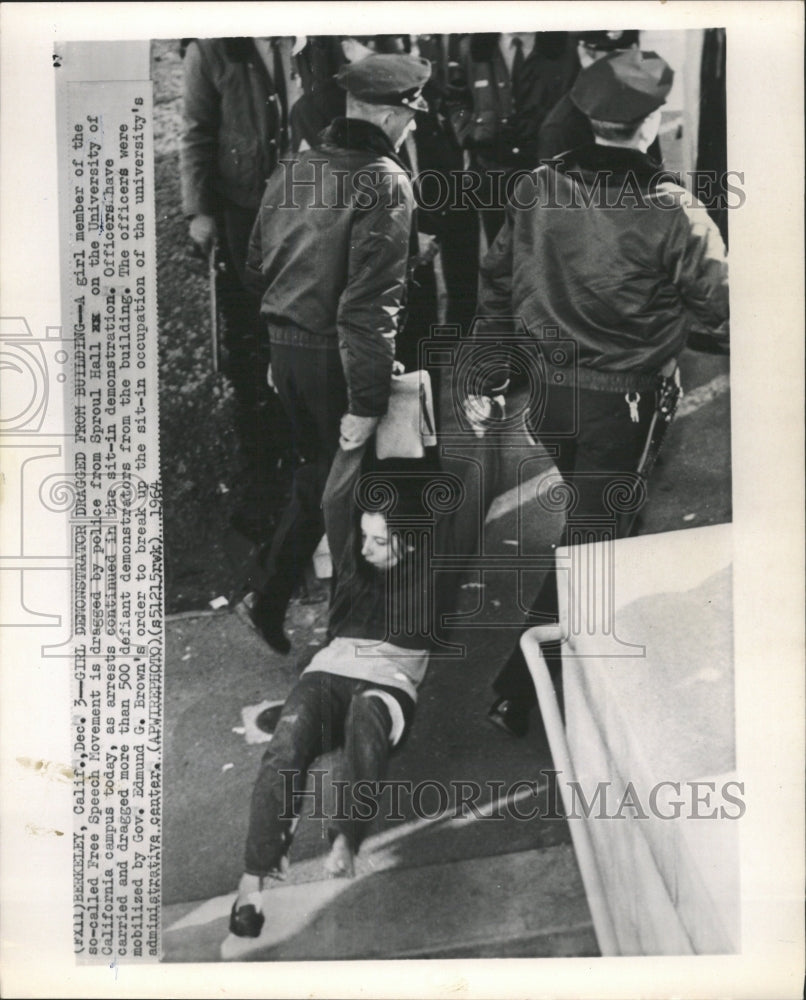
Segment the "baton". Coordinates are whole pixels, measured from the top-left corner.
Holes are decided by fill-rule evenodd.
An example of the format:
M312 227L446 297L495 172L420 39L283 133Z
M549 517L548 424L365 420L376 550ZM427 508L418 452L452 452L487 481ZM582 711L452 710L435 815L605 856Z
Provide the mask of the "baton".
M649 429L645 446L638 464L637 474L647 482L658 458L665 435L674 417L682 395L682 391L679 380L679 369L675 368L672 375L662 376L657 397L656 406Z
M220 346L219 341L218 318L217 286L216 282L217 276L216 256L217 252L217 244L213 240L208 259L208 274L210 305L210 320L212 364L214 374L218 374L220 370Z

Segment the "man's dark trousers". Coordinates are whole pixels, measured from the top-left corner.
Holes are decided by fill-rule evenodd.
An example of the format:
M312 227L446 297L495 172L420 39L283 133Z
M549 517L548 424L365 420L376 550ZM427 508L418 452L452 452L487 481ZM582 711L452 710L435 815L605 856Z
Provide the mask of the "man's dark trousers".
M251 473L267 479L277 460L288 446L283 437L287 431L275 400L266 383L266 370L269 360L269 346L263 322L259 314L260 300L245 284L245 263L249 238L257 211L224 201L217 215L220 251L224 267L217 275L218 302L224 321L224 345L226 349L226 373L233 385L236 405L236 427L239 441Z
M567 544L577 528L584 528L586 542L618 537L618 524L607 488L625 477L632 480L647 437L655 405L655 392L642 392L637 407L638 421L634 422L624 393L561 386L549 388L544 412L531 429L549 451L573 498L561 544ZM526 711L536 704L536 694L519 642L492 685L498 695L516 702ZM557 571L549 571L531 609L546 622L556 622L558 614ZM544 646L544 654L557 684L560 666L559 643Z
M286 326L281 328L270 328L273 380L291 427L292 444L303 460L295 470L290 502L280 519L264 564L265 577L258 589L274 612L281 618L296 584L302 580L304 571L324 533L324 523L321 508L322 496L332 462L338 448L341 418L348 408L346 384L336 342Z

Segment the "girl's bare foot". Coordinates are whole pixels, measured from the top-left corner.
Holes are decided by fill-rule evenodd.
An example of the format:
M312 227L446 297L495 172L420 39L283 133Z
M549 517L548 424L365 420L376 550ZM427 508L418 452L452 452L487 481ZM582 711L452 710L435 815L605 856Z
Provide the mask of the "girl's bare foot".
M263 877L244 873L239 883L236 907L240 907L249 904L254 905L256 909L261 910L261 894L263 887Z

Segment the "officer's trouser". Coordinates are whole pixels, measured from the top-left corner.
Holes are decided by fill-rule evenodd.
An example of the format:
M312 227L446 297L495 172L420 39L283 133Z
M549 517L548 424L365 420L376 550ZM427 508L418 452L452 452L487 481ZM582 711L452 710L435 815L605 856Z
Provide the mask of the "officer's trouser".
M324 532L321 501L331 464L338 447L341 416L348 411L346 384L337 345L306 346L297 342L279 343L272 337L272 373L274 382L290 424L293 446L305 460L295 470L290 502L280 518L264 567L266 579L259 588L279 612L284 611L295 585L302 580L305 568Z
M237 436L252 479L269 481L277 459L287 451L287 431L274 395L267 386L265 375L270 356L268 341L260 314L260 299L245 285L245 265L248 242L257 211L224 201L217 214L220 252L224 266L217 278L218 305L223 319L223 333L222 342L226 349L226 374L232 383L235 397L235 419ZM269 495L274 492L271 488L255 491L254 496Z
M544 415L533 431L550 452L558 470L574 495L561 545L573 540L575 528L584 528L587 542L618 536L618 522L609 488L617 479L633 477L646 440L655 406L655 392L642 393L637 406L637 423L623 392L613 392L567 387L555 387L550 390ZM518 701L530 709L536 702L536 695L520 644L516 644L511 656L493 683L493 688L500 696ZM556 570L547 575L531 610L546 622L557 622L558 607ZM545 646L543 651L557 686L560 666L559 643Z

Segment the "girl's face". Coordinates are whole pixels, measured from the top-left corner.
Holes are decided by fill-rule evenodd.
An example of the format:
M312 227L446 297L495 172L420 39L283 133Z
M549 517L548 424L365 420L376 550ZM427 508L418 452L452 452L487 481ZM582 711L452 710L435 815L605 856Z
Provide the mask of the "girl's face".
M361 516L361 533L362 539L361 554L368 564L378 569L386 570L396 565L400 561L399 543L397 539L390 534L385 517L380 513L370 513L364 512Z

